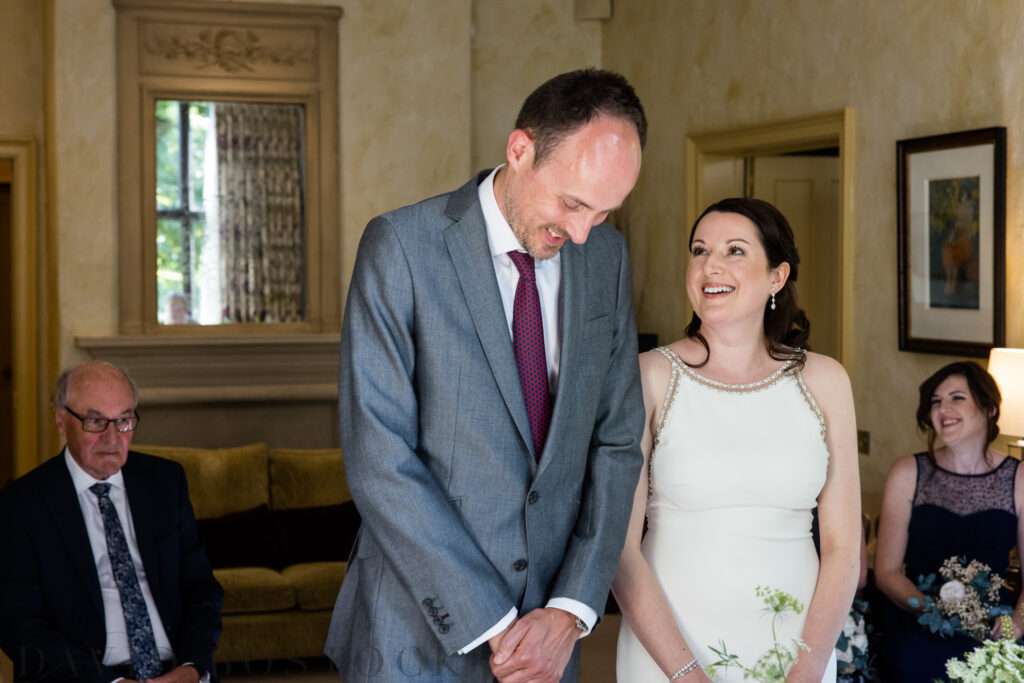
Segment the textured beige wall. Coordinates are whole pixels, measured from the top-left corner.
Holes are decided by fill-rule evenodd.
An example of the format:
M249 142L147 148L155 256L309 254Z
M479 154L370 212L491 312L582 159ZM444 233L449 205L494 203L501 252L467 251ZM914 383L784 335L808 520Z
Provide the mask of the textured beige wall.
M52 141L55 163L52 177L55 181L56 255L59 266L56 282L61 329L58 353L62 367L86 359L86 355L74 346L74 337L114 334L117 330L116 151L115 70L115 17L112 3L101 0L54 0L54 97L51 107L57 133Z
M0 139L33 139L40 142L44 123L44 74L43 3L38 0L4 0L0 5L0 24L4 29L4 37L0 42L0 99Z
M671 258L690 227L683 224L684 140L689 135L850 107L856 108L855 249L852 258L855 282L855 373L853 380L859 428L871 431L871 454L860 459L867 508L876 506L891 461L920 447L913 420L917 384L951 357L898 351L895 156L896 140L999 125L1008 126L1007 254L1024 254L1024 208L1014 188L1024 166L1024 153L1016 138L1024 126L1024 63L1017 56L1024 37L1024 14L1016 0L911 0L845 3L796 0L769 3L744 0L651 0L640 3L618 3L603 36L604 65L621 71L633 81L650 114L651 135L641 179L625 211L636 270L639 328L659 332L664 342L679 337L683 327L682 265ZM1024 268L1010 256L1007 289L1007 345L1024 347Z
M518 0L514 2L495 2L491 0L477 0L473 5L472 74L472 172L504 162L508 137L522 102L534 88L549 78L560 73L601 63L601 20L575 19L573 0Z
M471 174L469 159L470 123L470 48L471 0L447 0L443 2L409 2L405 0L357 0L343 3L345 13L341 21L341 103L343 278L345 291L359 239L368 220L380 213L460 186Z

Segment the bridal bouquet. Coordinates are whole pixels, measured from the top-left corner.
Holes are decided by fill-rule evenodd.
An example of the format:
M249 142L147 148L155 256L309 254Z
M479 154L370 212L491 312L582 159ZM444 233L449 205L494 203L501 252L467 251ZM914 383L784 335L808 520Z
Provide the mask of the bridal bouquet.
M762 598L768 612L772 614L771 627L773 646L758 658L752 667L743 666L736 654L729 653L723 640L719 640L719 649L709 646L710 650L719 656L719 660L707 667L707 673L714 677L719 669L737 666L743 673L745 679L751 678L761 683L786 683L786 674L795 661L800 651L810 649L800 638L793 638L791 646L779 643L775 629L776 623L780 616L787 612L798 614L803 613L804 605L793 596L781 590L759 586L755 589L757 596Z
M947 674L952 681L963 681L967 683L1024 683L1024 647L1010 640L992 641L988 640L968 654L965 661L950 659L946 665Z
M944 561L938 573L945 580L940 584L934 573L919 577L917 587L924 595L924 605L915 597L908 599L912 608L923 609L917 620L921 625L944 638L957 634L969 636L979 641L984 641L989 632L991 620L999 615L1012 613L1012 608L999 605L1000 590L1004 584L1002 578L991 572L990 567L976 560L967 561L962 557L951 557Z

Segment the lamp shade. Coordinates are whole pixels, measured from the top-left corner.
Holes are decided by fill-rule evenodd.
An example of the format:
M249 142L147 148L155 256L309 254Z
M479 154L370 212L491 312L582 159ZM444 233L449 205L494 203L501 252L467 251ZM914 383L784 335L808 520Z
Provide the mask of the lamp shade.
M1002 398L999 425L1001 434L1020 438L1024 436L1024 349L993 348L990 353L988 370L998 384Z

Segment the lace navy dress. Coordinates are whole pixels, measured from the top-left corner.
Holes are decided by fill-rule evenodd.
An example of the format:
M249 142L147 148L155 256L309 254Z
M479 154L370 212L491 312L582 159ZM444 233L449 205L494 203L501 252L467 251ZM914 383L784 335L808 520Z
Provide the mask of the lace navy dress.
M987 564L993 572L1005 578L1011 549L1016 546L1017 518L1014 502L1014 484L1018 461L1008 457L992 471L977 475L956 474L936 466L925 452L915 455L917 469L917 481L909 527L905 557L906 575L916 585L920 576L937 573L944 560L954 556L961 556ZM917 616L901 609L886 599L883 604L877 662L882 681L909 683L947 680L945 664L949 658L960 658L980 644L965 635L944 639L926 632L917 622ZM1002 603L1013 605L1012 596L1004 595Z

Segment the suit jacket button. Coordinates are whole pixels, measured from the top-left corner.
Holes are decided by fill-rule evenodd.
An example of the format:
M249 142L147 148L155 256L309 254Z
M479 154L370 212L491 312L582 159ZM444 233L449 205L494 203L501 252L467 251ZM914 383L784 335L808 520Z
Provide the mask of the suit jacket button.
M433 621L435 624L436 625L441 625L441 620L439 617L435 616L433 620Z
M446 624L442 624L439 628L440 633L443 634L447 634L449 631L449 626Z
M539 499L539 494L535 491L531 491L528 496L527 500L529 504L535 504Z
M422 601L423 606L428 607L432 607L433 603L432 599L428 598L427 598Z
M431 607L427 610L431 616L436 616L439 610L435 607Z
M527 560L523 559L517 559L513 564L513 569L516 571L522 571L526 569L528 565Z

